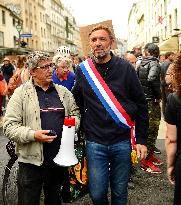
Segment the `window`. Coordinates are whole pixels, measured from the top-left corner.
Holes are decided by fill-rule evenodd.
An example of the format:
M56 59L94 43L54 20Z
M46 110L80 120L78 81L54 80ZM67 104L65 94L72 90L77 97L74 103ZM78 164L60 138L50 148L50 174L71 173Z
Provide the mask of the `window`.
M26 18L26 27L28 27L28 18Z
M0 31L0 46L2 46L3 48L4 44L4 33Z
M41 37L43 37L43 28L41 26Z
M30 21L30 28L33 29L33 21Z
M16 47L17 43L17 39L16 36L13 36L14 47Z
M5 24L5 11L2 10L2 24Z
M175 9L174 12L174 22L175 26L174 24L175 27L173 28L178 28L178 16L177 9Z
M37 31L37 23L35 23L35 31Z
M42 13L40 11L40 22L42 22Z
M12 21L14 27L16 23L16 22L14 18L12 19L13 23Z
M167 2L168 1L164 0L164 13L165 17L167 14Z
M169 29L170 29L169 31L171 34L172 30L172 15L169 15Z

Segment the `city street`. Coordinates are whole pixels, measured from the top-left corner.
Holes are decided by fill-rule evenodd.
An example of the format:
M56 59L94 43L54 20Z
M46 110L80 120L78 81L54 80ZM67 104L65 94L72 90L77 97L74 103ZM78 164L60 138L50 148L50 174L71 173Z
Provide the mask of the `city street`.
M61 205L93 205L89 194L82 196L88 189L84 186L88 180L93 189L100 192L95 194L105 195L99 190L107 180L105 170L89 167L95 182L86 176L86 158L81 156L85 154L84 146L79 146L80 139L84 140L84 134L77 134L78 143L74 145L75 134L73 131L79 123L84 125L80 132L85 132L90 143L90 149L87 142L81 145L87 145L87 156L94 167L107 161L107 171L111 172L110 176L111 184L108 190L108 197L111 205L115 205L115 201L111 203L111 191L110 187L114 189L112 195L117 195L122 199L124 194L115 191L115 186L124 187L124 182L120 185L120 178L124 181L123 172L127 173L130 180L128 186L128 200L127 205L172 205L174 200L174 186L168 181L165 146L166 124L163 118L165 111L170 124L173 120L176 125L176 132L174 126L169 127L168 137L173 139L177 133L179 137L179 119L174 118L180 115L179 95L181 88L180 80L181 42L181 1L167 0L130 0L124 1L122 10L118 5L119 1L114 0L110 2L93 0L89 1L73 0L0 0L0 127L0 205L17 205L17 201L28 201L31 205L35 205L36 196L41 194L40 205L44 205L44 198L52 205L54 201L68 201L79 196L80 198L70 203L61 202ZM132 176L125 166L131 163L130 159L124 161L125 155L129 156L128 148L133 134L132 129L135 122L136 126L136 143L140 143L141 155L146 159L138 159L138 162L131 171ZM7 122L5 119L5 134L15 139L12 135L21 132L17 139L19 160L24 162L43 165L38 168L34 166L22 165L18 172L18 158L14 151L15 146L3 133L3 118L10 98L11 99L7 111ZM149 150L146 157L145 138L148 130L151 139L154 134L154 140L148 139L147 146ZM179 148L181 142L177 140L176 162L178 162ZM25 186L32 188L33 197L28 193L25 197L26 190ZM160 121L159 103L162 110L160 125L158 129L157 115ZM59 164L61 170L49 165L50 162ZM69 155L75 149L78 160ZM40 190L42 186L50 199ZM67 174L63 171L62 166L67 166ZM152 155L157 147L159 154ZM150 124L149 131L146 123L147 119ZM129 137L126 129L131 129ZM67 136L72 133L72 140ZM36 180L36 187L31 184ZM44 129L34 131L27 129ZM50 193L58 193L57 197ZM18 123L18 129L13 123ZM176 168L174 168L174 177L176 174ZM18 196L17 184L20 191ZM36 169L41 177L37 176ZM145 100L148 105L146 110ZM9 129L6 129L6 121ZM172 164L168 161L168 167ZM102 186L98 186L100 180ZM70 127L72 132L67 131ZM169 97L169 93L174 95ZM101 159L100 155L105 155ZM56 186L56 181L60 186Z
M134 178L135 185L135 189L131 190L129 190L129 205L171 205L172 203L173 191L173 187L171 187L167 180L166 175L166 164L164 163L165 164L161 166L161 168L163 172L162 174L155 174L145 173L144 171L140 170L139 166L136 167L136 172ZM2 128L0 131L1 140L0 143L0 175L2 176L5 165L6 164L8 159L8 155L6 152L5 145L8 140L4 137L2 133ZM162 153L162 154L157 156L165 162L164 140L165 132L165 122L161 121L158 139L157 142L157 147L161 149ZM91 205L90 197L86 196L81 199L71 204L74 205ZM2 198L2 194L0 194L0 205L3 205ZM2 178L1 176L0 179L0 187L2 187Z

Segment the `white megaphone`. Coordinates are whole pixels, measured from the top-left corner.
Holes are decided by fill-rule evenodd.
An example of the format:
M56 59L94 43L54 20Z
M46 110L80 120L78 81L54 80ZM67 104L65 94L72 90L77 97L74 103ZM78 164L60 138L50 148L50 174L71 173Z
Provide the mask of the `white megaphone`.
M71 117L65 117L64 122L63 128L62 135L61 143L59 151L55 158L53 160L55 163L61 166L65 166L66 167L74 165L78 163L78 160L75 154L74 144L75 128L75 118Z

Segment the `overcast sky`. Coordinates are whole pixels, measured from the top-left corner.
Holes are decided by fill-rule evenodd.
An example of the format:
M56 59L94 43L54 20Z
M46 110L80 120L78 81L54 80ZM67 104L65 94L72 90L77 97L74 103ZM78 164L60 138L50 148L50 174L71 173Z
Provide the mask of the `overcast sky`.
M112 20L115 33L117 38L127 38L127 21L130 9L131 9L132 5L136 0L109 0L111 1L105 0L61 0L63 4L69 8L71 8L74 17L78 25L79 26L83 26L96 23L107 20Z

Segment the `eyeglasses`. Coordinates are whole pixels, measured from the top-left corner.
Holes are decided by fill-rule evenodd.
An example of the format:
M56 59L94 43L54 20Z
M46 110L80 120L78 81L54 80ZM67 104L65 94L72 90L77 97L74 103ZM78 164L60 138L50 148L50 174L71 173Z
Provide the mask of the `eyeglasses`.
M37 68L43 69L44 70L48 70L49 68L53 68L54 66L54 64L52 63L48 64L47 64L43 66L38 66Z

